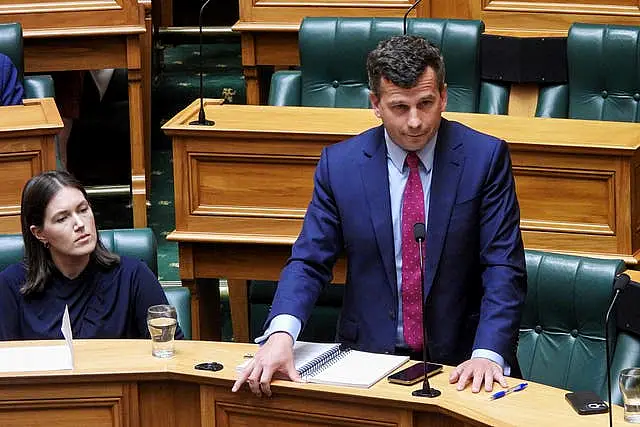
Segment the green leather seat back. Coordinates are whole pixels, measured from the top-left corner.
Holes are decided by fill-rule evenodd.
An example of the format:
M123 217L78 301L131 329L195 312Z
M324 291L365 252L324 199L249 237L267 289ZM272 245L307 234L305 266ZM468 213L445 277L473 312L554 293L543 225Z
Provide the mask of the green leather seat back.
M299 340L321 342L335 342L336 338L337 326L342 304L344 289L344 285L329 285L320 295L311 315L300 334ZM264 330L264 323L270 311L272 302L277 286L277 282L265 281L251 281L249 287L249 294L250 336L252 340L261 335Z
M301 106L369 108L369 95L366 62L368 52L375 48L379 41L402 33L403 20L399 18L305 18L300 26L299 39L301 82ZM422 36L439 46L445 59L446 77L448 88L448 111L477 112L480 96L480 66L479 41L485 25L480 21L431 19L410 19L407 26L407 33Z
M155 236L150 228L144 228L142 229L124 229L102 230L99 232L101 240L108 250L115 253L144 261L157 277L158 272L157 255L157 244Z
M639 122L640 115L640 27L612 25L573 24L570 29L567 41L567 49L569 73L569 117L579 119Z
M24 76L24 58L23 33L21 24L17 23L8 23L6 24L0 24L0 52L9 57L17 69L20 77L24 85L26 99L33 98L54 97L54 85L51 76L46 75L38 76Z
M612 294L612 286L616 275L625 269L624 262L617 260L596 259L527 250L526 257L528 280L528 291L519 336L518 359L524 378L569 390L592 390L606 398L606 368L604 319ZM610 337L615 338L615 320L612 320Z
M570 28L567 39L568 85L568 94L545 88L540 93L536 116L609 121L640 122L640 27L630 26L574 23ZM554 114L554 110L564 110L566 115ZM564 109L563 103L567 102L562 97L568 96L568 108Z
M184 334L184 339L191 339L191 296L188 288L181 286L175 286L163 286L163 289L170 305L176 307L178 322Z
M149 268L157 275L158 270L157 257L157 245L155 237L151 229L147 228L139 228L137 229L123 229L103 230L99 231L100 238L107 249L117 254L139 259L146 263ZM190 293L188 288L172 286L163 288L170 304L176 307L180 326L186 338L191 339L191 320ZM20 262L24 259L24 246L21 234L0 234L0 271L12 264Z

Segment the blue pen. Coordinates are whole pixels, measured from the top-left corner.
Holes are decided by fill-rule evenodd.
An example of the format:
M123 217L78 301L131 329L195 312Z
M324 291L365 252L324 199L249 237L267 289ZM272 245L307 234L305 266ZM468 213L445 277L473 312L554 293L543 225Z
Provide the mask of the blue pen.
M521 383L517 385L509 388L508 389L499 391L493 394L490 398L490 400L495 400L503 397L509 394L520 391L526 388L528 384L529 383Z

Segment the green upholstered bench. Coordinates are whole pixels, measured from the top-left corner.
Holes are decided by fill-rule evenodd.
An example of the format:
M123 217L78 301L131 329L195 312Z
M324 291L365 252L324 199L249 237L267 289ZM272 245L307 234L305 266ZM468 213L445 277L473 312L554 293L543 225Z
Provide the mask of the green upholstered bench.
M533 251L527 251L526 256L528 279L528 292L520 330L518 358L524 378L573 391L582 390L592 390L606 400L607 396L606 381L605 315L612 298L612 286L617 275L626 268L621 260L599 259ZM616 320L610 319L610 337L614 337L612 373L612 402L621 404L621 397L617 385L618 372L623 368L640 365L640 339L625 332L615 332Z
M527 250L526 259L528 278L528 292L519 335L518 358L524 378L557 387L573 390L593 390L606 400L606 366L604 336L604 317L612 296L612 288L616 275L626 268L622 261L590 258ZM336 334L336 329L342 302L342 285L328 287L319 299L300 339L311 341L334 341ZM612 366L613 402L622 403L617 385L618 372L625 367L640 366L640 338L626 332L612 330L610 336L615 337ZM253 339L261 334L276 288L275 282L251 282L249 293L250 315L250 332ZM610 327L615 328L616 322L612 318Z
M8 24L0 24L0 52L8 56L16 67L19 74L22 78L26 99L35 98L54 97L54 86L52 78L48 75L24 76L24 61L23 38L22 26L18 23L12 23Z
M125 229L103 230L99 232L100 238L107 249L117 254L139 259L145 262L152 271L157 275L158 268L157 259L157 247L155 237L151 229L147 228ZM191 339L191 327L190 294L188 288L176 286L163 287L170 303L176 307L179 323L186 339ZM24 258L24 246L21 234L0 234L0 271L11 264L19 262Z
M269 105L357 108L369 108L369 93L366 63L368 52L375 48L378 42L389 37L403 33L403 18L329 18L309 17L302 20L299 33L300 70L294 71L277 71L272 78L269 96ZM440 47L445 61L448 90L447 111L495 114L506 114L508 106L509 86L481 80L480 37L485 28L483 22L474 20L438 19L408 19L407 34L422 36Z

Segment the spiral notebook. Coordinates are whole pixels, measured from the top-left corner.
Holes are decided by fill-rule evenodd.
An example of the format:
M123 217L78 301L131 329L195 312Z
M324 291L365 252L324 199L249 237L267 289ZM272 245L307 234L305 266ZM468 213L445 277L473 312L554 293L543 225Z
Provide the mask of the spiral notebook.
M294 346L294 361L296 369L302 378L307 382L331 385L368 388L409 360L409 356L401 356L366 352L354 350L337 343L317 343L298 341ZM240 371L249 361L238 367Z

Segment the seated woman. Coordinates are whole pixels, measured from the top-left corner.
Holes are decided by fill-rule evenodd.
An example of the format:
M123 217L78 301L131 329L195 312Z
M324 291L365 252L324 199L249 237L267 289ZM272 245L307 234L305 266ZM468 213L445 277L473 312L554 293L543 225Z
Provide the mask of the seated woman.
M149 337L146 320L148 306L167 303L167 299L155 275L142 261L108 252L98 237L93 214L84 189L78 181L66 172L52 171L31 178L23 188L21 210L22 233L25 246L25 262L8 266L0 275L0 340L15 340L63 338L60 330L65 304L69 307L70 319L74 338L136 338ZM176 331L176 338L184 338L179 326Z
M10 59L5 55L0 53L0 106L15 105L21 105L24 93L23 87L16 68Z

